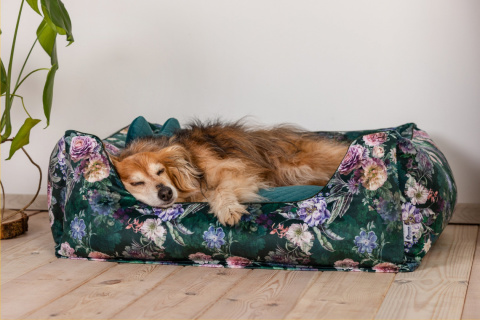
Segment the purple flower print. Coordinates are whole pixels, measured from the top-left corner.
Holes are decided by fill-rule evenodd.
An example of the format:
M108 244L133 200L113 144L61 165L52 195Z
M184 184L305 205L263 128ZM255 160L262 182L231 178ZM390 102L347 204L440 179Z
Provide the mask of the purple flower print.
M220 227L216 229L215 230L214 226L210 226L208 230L204 232L203 238L205 241L204 243L208 249L219 249L222 245L226 244L224 239L225 235L222 228Z
M400 139L398 143L399 146L401 151L406 154L416 154L417 152L414 145L413 144L410 140L406 139Z
M118 201L120 200L120 196L117 194L102 190L88 190L88 201L92 209L95 214L107 216L111 214L116 211L119 207Z
M406 166L407 169L411 170L415 168L416 168L413 162L413 160L414 159L410 158L407 163Z
M356 169L361 166L361 162L364 158L364 147L363 147L359 145L354 145L349 148L347 153L343 160L338 169L341 174L346 175L348 174L355 169Z
M256 218L255 223L257 223L259 225L265 226L266 228L270 228L273 224L273 219L275 216L275 214L274 213L270 213L266 214L267 213L262 213ZM243 216L242 217L243 219Z
M381 196L376 206L376 210L385 221L386 222L391 222L398 221L399 219L399 205L395 200L391 201L384 200Z
M83 171L86 165L86 160L82 160L82 162L76 167L75 168L73 174L73 180L74 182L78 182L80 180L83 175Z
M110 154L115 156L119 155L120 151L120 149L115 146L114 145L107 142L104 142L104 146L106 151Z
M158 217L164 221L168 221L176 219L179 216L183 213L184 213L184 210L181 204L174 204L173 206L165 209L154 207L153 209L153 213L158 216Z
M85 223L83 219L78 219L78 217L75 217L73 221L71 222L70 226L71 230L72 238L80 240L84 237L86 233L85 231L86 227Z
M130 218L130 214L135 213L135 210L131 208L120 208L113 214L113 218L117 220L118 220L124 224L127 224Z
M352 177L347 183L347 187L350 193L354 194L358 194L359 192L359 188L361 184L361 182L357 179L354 178L356 177Z
M99 151L100 147L96 141L96 140L88 136L77 136L72 138L70 149L70 155L73 161L77 162L78 161L90 157L90 155Z
M414 139L418 137L424 138L427 139L431 139L427 132L420 130L415 130L414 128L413 133L413 137Z
M420 152L418 152L415 158L415 159L418 164L418 169L422 172L428 175L432 173L433 173L433 165L428 156L426 152L422 151Z
M299 208L297 212L298 217L308 224L308 226L312 227L320 225L330 218L331 214L327 207L327 203L323 197L316 197L303 201L298 204Z
M411 224L416 224L421 222L423 218L421 213L420 210L410 203L405 203L401 205L402 211L402 218L404 223L408 225Z
M57 157L59 165L62 167L66 166L65 159L65 139L63 136L58 143L58 150Z
M355 244L358 248L358 252L362 254L366 252L368 253L372 253L373 249L377 248L377 237L373 231L368 232L368 235L366 231L362 230L359 236L356 236L354 242Z

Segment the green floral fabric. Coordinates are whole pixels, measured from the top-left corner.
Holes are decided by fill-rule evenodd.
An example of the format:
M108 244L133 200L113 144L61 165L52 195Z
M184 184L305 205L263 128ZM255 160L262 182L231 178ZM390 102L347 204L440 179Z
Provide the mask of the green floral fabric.
M55 250L57 257L121 262L189 265L212 267L394 272L414 270L439 236L451 217L456 203L456 187L451 170L444 156L428 135L414 124L407 124L394 128L353 132L318 132L322 136L351 143L348 152L331 180L318 194L300 201L257 203L248 204L249 215L243 216L239 224L233 227L225 227L209 212L208 203L178 203L167 209L151 207L137 201L124 187L107 155L107 151L115 155L124 147L127 127L102 141L97 136L69 130L56 145L51 155L48 178L48 202L51 228L56 245ZM153 124L156 133L162 126Z

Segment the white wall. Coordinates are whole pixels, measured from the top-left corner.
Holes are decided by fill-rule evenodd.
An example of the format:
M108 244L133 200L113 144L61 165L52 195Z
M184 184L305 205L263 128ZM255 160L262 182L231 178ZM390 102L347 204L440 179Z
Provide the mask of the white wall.
M449 159L459 186L459 202L479 202L480 176L480 6L479 0L391 1L319 1L253 0L233 1L161 0L64 0L72 19L76 43L66 49L61 41L59 47L60 68L57 74L51 126L46 130L35 128L28 149L46 172L49 155L55 143L67 129L75 129L104 137L142 114L151 121L161 122L174 115L183 123L195 115L203 119L219 116L229 120L252 114L262 123L292 122L313 130L351 130L393 126L413 121L431 134ZM9 193L34 193L35 170L20 152L12 161L5 161L8 149L2 145L2 180ZM3 0L1 4L2 58L7 62L19 0ZM17 71L32 42L40 19L27 7L22 21L15 61ZM33 76L20 90L33 114L42 119L41 95L45 74ZM49 65L47 55L37 46L28 65L29 69ZM23 112L18 100L13 115L18 129Z

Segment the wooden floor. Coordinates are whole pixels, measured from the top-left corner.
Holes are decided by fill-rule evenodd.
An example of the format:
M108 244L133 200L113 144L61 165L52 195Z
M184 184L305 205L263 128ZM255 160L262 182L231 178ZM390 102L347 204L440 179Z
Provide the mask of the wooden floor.
M265 270L224 269L82 261L55 258L47 213L42 212L31 217L28 234L14 239L1 241L1 319L170 319L174 318L229 319L278 319L282 318L303 319L359 318L370 319L480 319L480 239L479 234L480 206L460 206L452 220L456 223L448 226L439 240L424 259L419 269L413 273L385 274L342 272L275 271Z

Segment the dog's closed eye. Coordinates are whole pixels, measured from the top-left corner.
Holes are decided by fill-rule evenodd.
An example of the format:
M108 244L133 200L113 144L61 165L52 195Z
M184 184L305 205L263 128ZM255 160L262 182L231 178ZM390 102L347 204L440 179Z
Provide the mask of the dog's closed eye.
M135 182L129 183L133 186L138 186L146 184L142 181L138 181L140 182Z
M159 171L158 169L157 175L162 175L160 174L164 173L165 169L160 169Z

